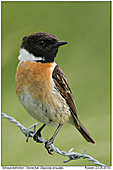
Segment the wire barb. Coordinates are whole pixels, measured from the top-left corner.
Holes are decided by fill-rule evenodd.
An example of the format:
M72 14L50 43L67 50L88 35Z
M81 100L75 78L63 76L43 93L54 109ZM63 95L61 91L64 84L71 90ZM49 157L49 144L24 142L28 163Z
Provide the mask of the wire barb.
M51 143L50 147L53 151L63 156L65 156L69 157L69 159L63 162L66 163L72 160L76 160L81 158L85 159L86 158L90 161L92 161L95 165L102 166L107 166L101 163L97 160L90 156L83 153L87 150L85 149L83 150L81 154L75 152L71 152L73 151L73 148L71 148L68 152L68 153L64 151L61 151L52 144ZM36 123L33 125L27 128L26 128L22 125L17 120L12 117L9 116L4 113L0 114L2 115L2 118L6 118L7 119L11 122L16 124L16 126L20 128L23 133L27 138L26 137L26 142L28 142L29 137L33 137L35 133L36 127L39 124L37 123ZM47 141L42 137L38 137L38 138L41 142L45 143ZM33 130L30 129L33 128Z

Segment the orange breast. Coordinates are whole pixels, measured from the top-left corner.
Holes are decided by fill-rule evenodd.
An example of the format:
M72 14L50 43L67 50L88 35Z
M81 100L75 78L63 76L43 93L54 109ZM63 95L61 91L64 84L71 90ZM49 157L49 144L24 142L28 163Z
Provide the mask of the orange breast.
M54 84L52 80L52 71L53 63L38 63L28 61L24 62L20 62L17 68L16 72L15 85L16 93L17 95L21 95L26 90L27 90L34 100L44 101L45 100L47 96L50 92Z

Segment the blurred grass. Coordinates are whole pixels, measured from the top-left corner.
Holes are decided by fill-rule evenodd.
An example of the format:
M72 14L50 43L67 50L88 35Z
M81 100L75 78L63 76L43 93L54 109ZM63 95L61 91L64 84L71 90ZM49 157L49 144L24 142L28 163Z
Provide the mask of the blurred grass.
M56 139L54 144L61 150L67 151L72 147L74 147L74 151L81 153L83 149L87 148L86 153L103 163L107 165L111 165L111 123L110 116L111 112L110 107L110 72L111 70L110 65L111 60L110 55L110 2L2 2L2 111L7 114L14 117L26 127L28 127L37 121L30 117L21 105L18 100L15 93L15 76L16 68L18 63L19 47L20 46L22 37L32 33L41 31L48 32L57 36L61 40L68 41L70 44L60 48L57 56L56 61L65 73L71 87L78 111L78 114L80 119L96 141L95 145L87 143L73 126L67 124L63 126ZM43 144L36 144L31 138L27 144L25 138L20 130L7 120L2 118L2 165L67 165L65 166L94 165L90 162L82 159L64 164L63 161L67 159L55 154L52 156L48 155ZM55 129L51 127L47 127L43 132L44 139L50 138Z

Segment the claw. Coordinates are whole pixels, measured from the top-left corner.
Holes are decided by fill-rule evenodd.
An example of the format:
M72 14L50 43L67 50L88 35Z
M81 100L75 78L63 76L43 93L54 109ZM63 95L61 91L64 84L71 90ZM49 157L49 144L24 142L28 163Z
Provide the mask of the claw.
M45 147L50 155L53 155L52 151L53 153L53 149L50 148L50 146L53 142L53 140L51 139L45 142Z
M42 137L40 131L37 131L34 136L33 139L38 143L44 143L42 142L38 139L38 137Z
M49 151L49 147L48 149L46 148L49 154L52 155L54 154L52 152L51 149Z
M41 134L42 129L47 125L45 124L43 124L35 134L33 137L34 140L38 143L44 143L38 139L38 137L42 137Z

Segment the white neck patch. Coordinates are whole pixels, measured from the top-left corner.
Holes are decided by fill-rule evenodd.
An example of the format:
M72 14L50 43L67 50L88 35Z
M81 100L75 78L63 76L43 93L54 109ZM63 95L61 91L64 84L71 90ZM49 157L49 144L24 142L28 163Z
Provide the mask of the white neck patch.
M27 50L22 48L21 50L20 48L20 56L19 54L18 59L21 61L25 61L23 62L28 61L34 61L32 62L39 61L44 61L45 59L41 57L36 57L32 54L30 54Z

